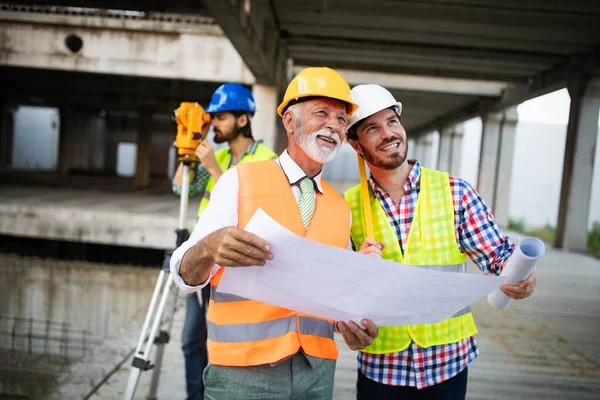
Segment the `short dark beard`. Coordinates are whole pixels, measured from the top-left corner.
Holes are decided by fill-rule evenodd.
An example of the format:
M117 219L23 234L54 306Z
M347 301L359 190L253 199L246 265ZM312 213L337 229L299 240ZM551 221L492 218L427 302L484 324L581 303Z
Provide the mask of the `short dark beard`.
M219 137L215 134L214 138L213 139L216 144L219 144L231 141L238 137L241 132L241 129L236 126L234 129L234 133L233 134L229 136L225 136L225 135Z
M392 158L388 160L377 160L375 155L365 150L359 141L358 144L362 151L363 156L368 163L376 167L387 170L393 170L399 167L406 161L406 157L408 152L408 145L406 141L401 140L400 146L404 146L404 154L400 153L399 155ZM383 146L386 144L382 144Z

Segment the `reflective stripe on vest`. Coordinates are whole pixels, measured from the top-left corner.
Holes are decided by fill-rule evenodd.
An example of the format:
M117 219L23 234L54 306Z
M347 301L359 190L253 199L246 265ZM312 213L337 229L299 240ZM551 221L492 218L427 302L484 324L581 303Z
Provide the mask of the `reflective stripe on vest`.
M400 248L397 235L379 201L369 187L371 205L375 235L375 240L387 243L382 252L382 258L428 269L450 272L466 272L466 255L460 252L456 240L453 197L447 173L421 167L420 191L404 252ZM470 307L465 307L446 320L439 323L402 326L380 327L378 338L363 351L368 353L379 354L391 353L404 350L413 341L422 347L426 347L455 342L477 333ZM359 248L365 238L363 209L360 193L360 185L348 190L345 195L352 212L352 221L351 236L355 247Z
M282 336L289 332L297 332L297 319L295 314L288 317L268 321L259 323L248 324L217 325L209 321L207 325L208 329L208 339L220 342L251 342L261 340L270 339ZM312 335L332 339L334 332L334 324L322 319L303 316L299 317L300 325L300 333L306 335Z
M266 146L259 142L253 154L245 153L236 165L257 161L263 161L275 158L277 158L277 154L272 151ZM215 151L215 158L222 172L224 172L231 167L231 154L230 149L226 147L227 148L222 148ZM209 203L212 192L216 183L214 179L210 176L201 199L198 211L198 216L200 216Z
M209 362L214 365L243 366L270 364L295 354L301 349L306 355L326 359L337 359L337 350L334 337L334 322L232 294L218 292L217 288L225 268L221 268L211 280L211 298L208 310L208 346ZM235 166L239 179L238 202L238 227L243 229L258 208L262 209L280 224L292 232L308 239L339 248L347 248L350 225L350 211L345 201L326 182L322 181L323 194L317 194L316 207L308 230L304 229L297 202L290 187L287 178L278 164L272 160Z

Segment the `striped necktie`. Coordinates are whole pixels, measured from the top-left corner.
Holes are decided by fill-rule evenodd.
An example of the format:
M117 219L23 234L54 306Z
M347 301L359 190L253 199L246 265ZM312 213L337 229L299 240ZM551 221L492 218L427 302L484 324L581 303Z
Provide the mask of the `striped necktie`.
M314 184L313 180L307 177L303 177L299 184L301 191L301 195L298 204L305 230L306 230L309 225L314 212L315 204L315 191Z

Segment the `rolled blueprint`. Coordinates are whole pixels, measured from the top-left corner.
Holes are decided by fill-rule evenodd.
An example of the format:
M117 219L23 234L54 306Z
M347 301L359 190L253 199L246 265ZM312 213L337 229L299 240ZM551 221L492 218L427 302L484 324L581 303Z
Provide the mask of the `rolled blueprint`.
M536 238L528 237L519 242L513 254L508 261L500 276L510 277L508 284L517 284L528 277L535 268L536 264L545 252L545 247L542 241ZM499 289L488 295L488 301L493 308L500 309L504 309L508 307L512 299L507 296Z

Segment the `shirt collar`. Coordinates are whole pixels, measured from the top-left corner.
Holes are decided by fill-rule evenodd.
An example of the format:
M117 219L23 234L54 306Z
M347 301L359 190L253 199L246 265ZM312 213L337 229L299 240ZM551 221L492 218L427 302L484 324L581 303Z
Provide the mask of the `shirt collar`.
M258 146L263 143L263 140L262 139L258 139L260 140L253 141L247 148L244 153L244 155L246 154L250 155L254 155L257 150ZM228 150L231 155L231 149L232 148L228 147Z
M420 183L420 163L416 160L408 160L409 165L412 165L411 171L410 171L404 184L404 191L407 192L418 187ZM371 174L370 179L370 183L372 188L374 192L380 194L384 192L377 184Z
M251 143L250 147L249 145L245 152L247 154L254 155L257 150L258 146L263 142L262 138Z
M306 176L306 174L291 157L286 150L279 156L278 161L281 167L288 179L291 186L292 185L297 184L300 180ZM316 186L316 188L321 194L323 193L321 181L322 171L312 178Z

